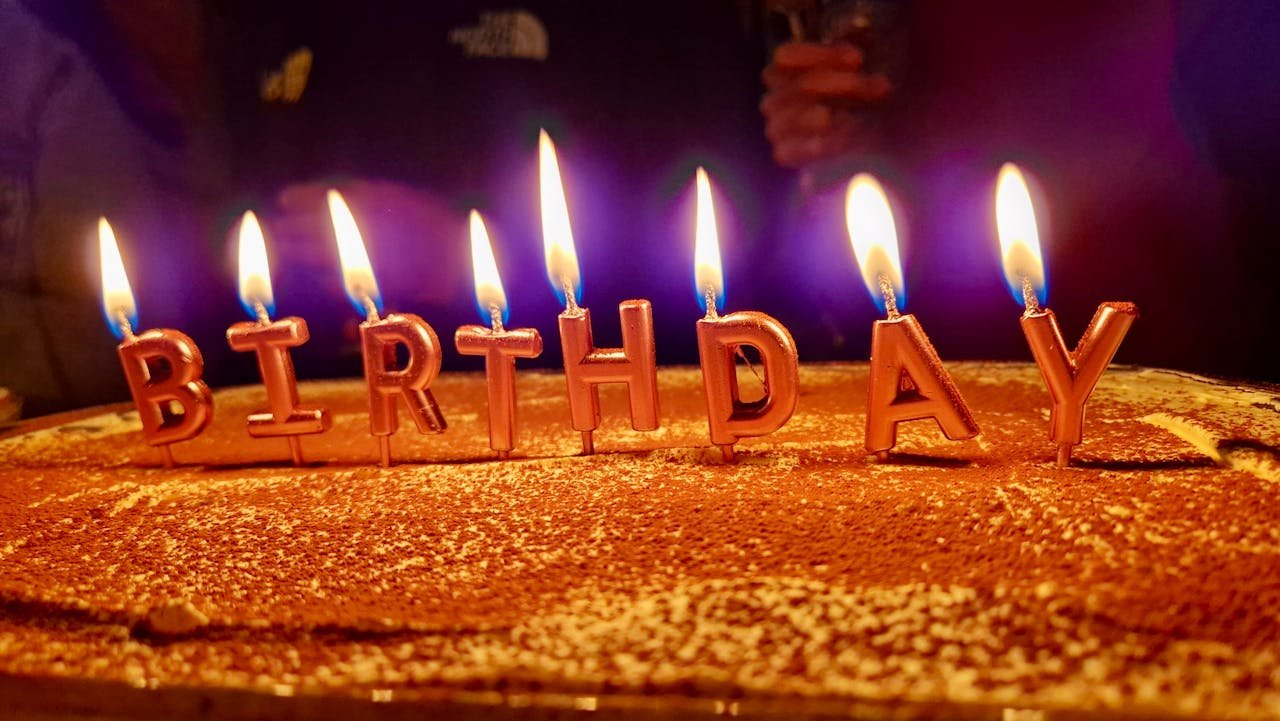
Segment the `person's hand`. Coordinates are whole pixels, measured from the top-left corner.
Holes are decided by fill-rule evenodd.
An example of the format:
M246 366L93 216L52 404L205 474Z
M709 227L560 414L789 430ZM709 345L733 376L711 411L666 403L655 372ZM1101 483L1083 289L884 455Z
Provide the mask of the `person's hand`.
M290 184L277 195L277 209L264 219L273 249L295 269L313 276L320 271L337 273L337 254L327 202L327 191L333 187L341 193L356 219L382 290L393 289L398 304L443 302L452 296L457 284L469 278L466 250L467 242L465 219L431 192L392 181L359 179L336 184L313 182Z
M767 92L760 106L766 121L766 136L772 144L775 161L784 166L798 168L814 162L835 157L856 149L867 140L858 112L883 99L892 89L888 78L881 74L868 74L862 71L863 54L852 45L805 43L796 42L778 46L773 61L762 73Z

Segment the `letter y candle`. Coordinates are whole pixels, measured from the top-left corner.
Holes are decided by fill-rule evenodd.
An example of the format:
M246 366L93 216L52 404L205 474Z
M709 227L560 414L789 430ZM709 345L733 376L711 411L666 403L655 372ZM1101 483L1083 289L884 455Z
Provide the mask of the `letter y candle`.
M1047 286L1034 209L1026 181L1017 166L1007 162L1000 170L996 194L996 218L1005 278L1015 298L1024 304L1025 310L1021 320L1022 329L1051 396L1050 438L1057 446L1057 464L1063 468L1070 464L1073 447L1082 442L1085 404L1138 314L1136 305L1125 302L1101 303L1075 350L1068 350L1055 314L1044 306Z

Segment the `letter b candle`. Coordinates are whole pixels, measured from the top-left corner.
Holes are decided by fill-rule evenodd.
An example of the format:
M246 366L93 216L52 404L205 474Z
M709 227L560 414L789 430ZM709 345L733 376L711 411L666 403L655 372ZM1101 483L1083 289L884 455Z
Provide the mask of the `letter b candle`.
M166 467L175 465L170 444L191 439L200 434L212 420L213 404L209 388L202 380L203 360L198 347L189 336L173 329L153 329L134 335L133 328L137 319L136 305L113 231L104 217L98 224L102 280L103 308L110 328L122 341L118 347L118 355L141 421L146 442L161 449Z

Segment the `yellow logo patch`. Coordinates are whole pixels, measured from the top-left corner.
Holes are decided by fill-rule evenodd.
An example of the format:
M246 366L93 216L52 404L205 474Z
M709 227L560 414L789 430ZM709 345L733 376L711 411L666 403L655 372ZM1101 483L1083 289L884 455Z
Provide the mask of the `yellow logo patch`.
M313 61L313 52L305 46L294 51L286 57L280 69L271 71L263 77L259 90L261 99L265 102L281 102L292 105L300 100L306 87Z

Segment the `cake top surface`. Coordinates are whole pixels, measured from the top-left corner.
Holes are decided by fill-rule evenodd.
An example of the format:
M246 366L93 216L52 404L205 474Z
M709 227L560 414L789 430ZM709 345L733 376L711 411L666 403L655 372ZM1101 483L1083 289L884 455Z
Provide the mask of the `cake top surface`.
M0 674L93 679L151 689L186 688L405 702L480 694L506 710L530 694L560 694L592 704L648 697L718 703L897 701L1250 717L1280 714L1280 394L1167 371L1115 368L1098 383L1075 468L1056 469L1047 435L1048 398L1034 365L949 363L984 432L974 441L946 442L931 421L905 424L890 462L869 460L863 449L866 365L804 366L797 415L772 436L742 443L738 463L725 464L709 448L698 369L662 369L659 376L663 426L646 434L627 429L621 388L604 388L596 456L580 457L579 435L569 427L562 375L522 371L519 380L520 435L515 458L496 462L488 449L483 375L446 373L432 386L451 428L441 436L419 436L405 423L392 445L400 466L379 468L362 385L356 381L304 383L300 395L333 411L334 429L302 442L312 466L294 468L284 441L248 439L243 418L266 404L258 386L217 391L214 426L174 451L181 467L160 469L158 453L142 444L135 413L110 411L0 441Z

